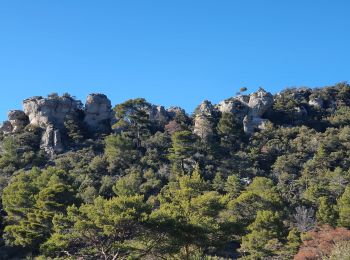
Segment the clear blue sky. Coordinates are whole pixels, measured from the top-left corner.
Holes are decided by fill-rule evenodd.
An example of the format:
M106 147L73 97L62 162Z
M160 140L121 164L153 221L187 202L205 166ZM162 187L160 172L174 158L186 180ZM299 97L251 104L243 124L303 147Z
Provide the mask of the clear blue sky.
M21 107L21 100L29 96L68 92L82 99L91 92L101 92L107 94L115 105L129 98L144 97L154 104L180 105L190 112L205 98L215 103L223 99L234 95L240 87L245 86L252 91L262 86L273 93L287 86L307 86L314 87L332 84L350 79L350 35L350 0L295 0L291 1L283 0L216 0L138 0L110 0L62 0L56 1L0 0L0 86L1 92L0 119L5 119L7 110Z

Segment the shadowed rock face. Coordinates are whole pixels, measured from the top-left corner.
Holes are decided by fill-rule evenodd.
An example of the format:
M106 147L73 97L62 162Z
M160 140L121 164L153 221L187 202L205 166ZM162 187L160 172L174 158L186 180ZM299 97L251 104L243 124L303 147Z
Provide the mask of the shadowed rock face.
M102 94L90 94L87 98L85 105L84 114L85 114L84 121L91 131L96 132L100 131L105 132L110 131L111 125L111 121L113 117L113 114L111 102L106 95Z
M165 124L169 121L170 117L168 112L167 112L163 106L156 106L154 105L150 108L149 115L150 120L155 121L157 121L161 123L161 124Z
M55 129L53 125L48 125L43 133L41 140L41 148L42 148L50 155L54 155L52 154L63 152L64 148L63 144L60 130L56 129Z
M27 115L22 111L20 110L12 110L8 112L8 119L12 126L13 127L12 132L18 132L24 128L28 123L29 122L28 119Z

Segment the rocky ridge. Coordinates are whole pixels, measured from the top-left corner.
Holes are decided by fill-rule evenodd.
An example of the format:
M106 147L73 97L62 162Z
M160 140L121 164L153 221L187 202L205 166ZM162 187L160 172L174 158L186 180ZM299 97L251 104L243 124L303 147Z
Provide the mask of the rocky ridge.
M8 134L15 133L23 129L28 125L36 126L42 129L41 147L51 154L58 153L64 151L65 146L62 137L65 127L65 120L68 118L75 120L81 119L90 132L105 133L112 131L112 124L115 119L110 100L103 94L95 93L88 96L84 105L79 101L67 94L60 96L56 94L50 95L46 98L39 96L32 97L23 101L23 111L19 110L13 110L8 112L8 120L4 122L0 129L3 134ZM206 100L201 103L193 114L193 133L203 139L209 138L214 134L215 120L222 113L233 113L237 121L243 125L244 132L249 135L260 129L264 129L269 121L264 115L271 109L274 103L274 98L272 94L261 88L259 90L249 95L241 95L224 100L215 105ZM185 113L184 110L178 107L171 107L166 109L162 106L151 105L146 111L150 120L159 122L163 126L172 121L177 113ZM323 105L322 99L318 97L309 100L309 106L318 107ZM308 112L303 108L299 108L297 112L302 114Z

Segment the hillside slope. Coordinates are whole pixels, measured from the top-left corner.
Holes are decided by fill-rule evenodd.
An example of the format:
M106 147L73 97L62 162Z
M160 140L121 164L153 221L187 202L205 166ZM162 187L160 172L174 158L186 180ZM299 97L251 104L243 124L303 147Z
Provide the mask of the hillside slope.
M216 256L225 258L262 259L291 259L298 253L295 259L306 259L306 253L310 256L335 254L335 249L342 240L350 240L350 125L350 84L340 83L334 86L315 89L303 88L287 89L274 95L262 89L252 94L241 94L216 104L204 100L191 116L179 107L166 108L151 104L141 98L129 100L113 107L105 94L90 94L84 104L68 94L29 98L23 101L23 110L12 110L0 129L0 168L1 224L0 259L15 259L29 257L71 259L126 259L195 259ZM319 233L324 240L327 234L332 234L326 248L319 247Z

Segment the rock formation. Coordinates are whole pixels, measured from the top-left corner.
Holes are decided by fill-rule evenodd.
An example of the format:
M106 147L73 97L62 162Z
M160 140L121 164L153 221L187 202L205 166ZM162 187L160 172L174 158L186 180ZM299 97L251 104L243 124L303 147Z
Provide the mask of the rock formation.
M8 112L8 119L12 126L13 127L12 132L18 132L24 129L24 127L29 123L27 115L22 111L20 110L12 110Z
M260 118L273 104L273 98L272 94L265 91L264 89L260 88L257 92L253 93L250 95L248 105L250 109L249 114L254 118Z
M253 93L249 96L249 101L248 103L249 111L248 113L244 119L243 124L244 128L244 132L248 134L252 134L255 130L256 129L260 129L260 130L264 129L269 120L261 118L272 106L273 104L273 98L272 94L267 92L264 89L260 88L257 92Z
M87 98L85 108L80 101L67 94L60 96L56 94L51 94L46 98L39 96L29 98L23 101L23 111L19 110L13 110L8 112L8 120L3 123L0 130L3 134L9 134L21 131L26 125L30 124L38 127L42 129L41 148L50 154L56 153L64 151L64 140L62 140L62 134L65 130L65 122L67 118L72 118L78 120L84 120L87 128L93 132L109 132L111 129L111 121L113 114L111 103L107 96L100 94L90 94Z
M267 92L264 89L260 88L257 92L253 93L250 95L242 95L225 100L220 102L217 106L218 110L222 113L233 113L238 121L243 123L244 132L248 134L252 134L255 130L260 129L264 129L268 121L267 119L262 118L265 113L272 107L274 101L272 94Z
M64 121L68 115L73 115L82 108L81 102L69 96L64 96L50 95L47 99L40 96L30 98L23 101L23 106L24 112L29 118L29 124L37 126L44 128L46 128L47 125L52 124L55 128L60 129L64 127Z
M161 123L161 124L165 124L169 121L170 117L168 113L163 106L159 106L153 105L148 113L149 113L149 119L153 121L157 121Z
M240 96L232 98L220 102L217 106L218 110L222 113L230 113L234 114L238 121L242 122L245 116L248 114L249 110L248 101L249 103L249 96Z
M24 129L24 128L28 123L28 118L24 112L20 110L10 110L8 113L8 121L3 122L2 127L1 125L0 131L4 133L4 134L15 133L20 131Z
M9 134L16 133L24 129L26 125L30 124L38 127L42 129L41 147L50 154L58 153L64 151L66 142L63 138L63 135L66 131L65 123L67 119L74 124L75 120L81 120L90 132L100 132L106 133L111 131L112 120L115 118L111 103L107 96L103 94L96 93L88 95L85 106L79 101L67 94L60 96L56 94L51 94L46 98L39 96L32 97L23 101L23 111L17 110L8 111L8 121L5 121L0 128L0 132L4 134ZM194 116L194 127L193 133L203 139L209 139L214 133L217 121L220 113L233 113L236 119L243 124L244 130L247 134L251 134L257 129L263 129L269 120L263 118L265 112L271 108L273 101L273 96L261 88L258 91L249 95L243 95L225 100L214 106L208 101L203 101L196 110ZM177 107L171 107L167 110L162 106L149 105L145 108L150 120L158 122L161 126L168 126L166 131L170 132L177 131L182 128L175 120L176 116L186 115L185 111L181 108Z
M102 94L90 94L87 98L85 105L84 114L85 114L84 121L91 131L96 132L106 132L110 131L111 125L111 121L113 117L113 114L111 102L106 95Z
M48 124L50 125L47 125L45 130L43 133L41 140L41 146L49 155L53 155L55 153L59 153L63 151L64 149L60 130L55 128L52 124Z
M213 130L214 124L213 119L216 118L217 112L216 108L209 101L205 100L200 104L195 113L194 124L194 131L192 132L198 136L203 139L206 139L213 135L214 129Z

